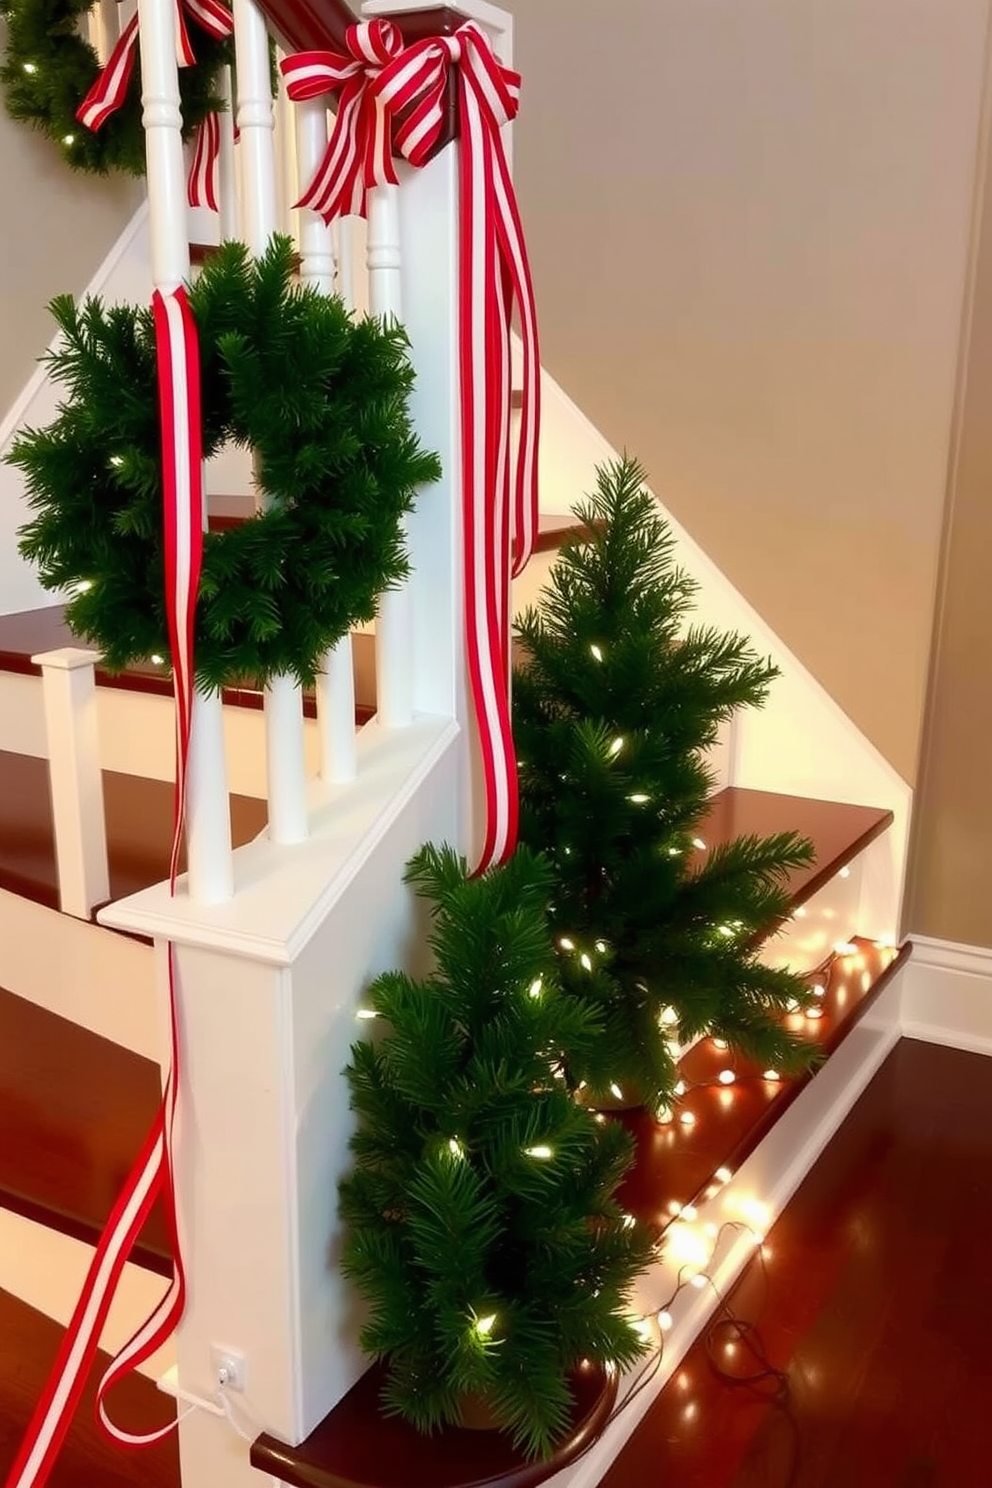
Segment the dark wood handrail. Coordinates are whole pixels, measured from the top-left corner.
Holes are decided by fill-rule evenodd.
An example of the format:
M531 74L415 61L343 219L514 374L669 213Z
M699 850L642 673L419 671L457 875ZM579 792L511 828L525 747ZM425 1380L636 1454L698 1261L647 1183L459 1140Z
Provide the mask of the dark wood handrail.
M344 48L346 28L360 20L345 0L261 0L261 8L281 45L289 52L326 49L339 50ZM393 18L407 44L435 35L451 35L466 19L452 6L443 5L411 12ZM447 126L438 147L442 148L457 136L457 102L453 85L449 90Z

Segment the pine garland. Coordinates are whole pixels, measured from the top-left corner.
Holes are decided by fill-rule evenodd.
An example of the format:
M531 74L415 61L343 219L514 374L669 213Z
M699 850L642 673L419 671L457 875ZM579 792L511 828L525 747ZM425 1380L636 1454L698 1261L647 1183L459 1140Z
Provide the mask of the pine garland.
M145 144L142 123L140 56L123 105L95 133L78 122L75 114L102 69L94 48L78 33L95 0L0 0L0 16L6 21L7 35L5 57L0 73L7 111L14 120L26 122L49 138L70 168L101 174L120 171L137 177L145 174ZM217 87L220 69L233 58L233 43L215 39L190 16L186 17L196 64L179 70L184 139L191 138L208 113L225 107Z
M628 1312L631 1282L652 1257L652 1237L617 1207L613 1194L633 1155L630 1139L619 1124L603 1124L573 1099L561 1075L561 1051L592 1046L600 1030L593 1006L560 994L544 912L551 878L543 862L522 850L504 867L472 880L452 850L426 847L411 862L407 877L432 904L435 973L424 981L394 971L376 979L365 1009L388 1025L379 1042L355 1044L347 1074L360 1127L352 1141L357 1170L341 1184L342 1213L349 1226L342 1263L371 1306L362 1347L386 1363L385 1409L428 1431L460 1421L464 1397L483 1393L515 1443L531 1456L548 1456L569 1424L571 1401L567 1375L583 1358L624 1367L646 1348Z
M439 461L421 448L410 426L406 403L413 381L403 327L370 319L355 321L340 301L293 282L293 247L287 238L276 238L263 258L254 262L240 244L227 244L191 285L190 300L200 339L205 459L231 441L255 451L256 477L268 508L237 528L206 535L196 631L197 684L207 691L244 678L260 685L278 673L290 673L311 685L325 650L358 623L374 619L378 595L408 573L400 526L418 485L439 478ZM54 377L68 390L54 424L20 435L7 459L23 471L35 518L20 531L20 552L37 564L45 587L70 593L65 615L74 632L100 649L110 670L168 653L162 532L162 481L154 331L150 310L61 297L51 306L63 338L49 359Z
M570 1072L594 1101L670 1106L678 1074L668 1040L688 1041L710 1032L765 1066L791 1070L810 1063L811 1050L784 1030L782 1014L806 989L800 977L760 962L755 944L788 915L787 873L812 859L812 845L791 832L767 838L740 837L701 859L693 850L713 782L703 754L737 708L761 706L776 672L742 637L688 622L696 585L673 561L673 540L635 462L626 460L600 470L594 494L576 510L586 532L562 550L539 609L530 609L517 623L527 659L514 676L514 726L520 762L521 840L548 853L555 869L554 924L563 986L575 997L595 1000L606 1028L594 1050L569 1057Z

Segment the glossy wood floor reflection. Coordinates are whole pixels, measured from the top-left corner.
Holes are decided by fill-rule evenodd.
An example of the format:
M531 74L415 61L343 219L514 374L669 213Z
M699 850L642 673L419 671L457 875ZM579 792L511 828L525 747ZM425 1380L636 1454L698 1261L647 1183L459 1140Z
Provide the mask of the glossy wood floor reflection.
M107 1354L99 1354L59 1458L48 1481L49 1488L180 1488L178 1443L174 1433L147 1449L124 1451L105 1439L95 1424L94 1403L96 1383L109 1361ZM5 1480L62 1338L61 1327L0 1288L0 1481ZM153 1431L174 1418L175 1406L148 1378L133 1375L116 1386L107 1401L115 1420L123 1429L138 1432Z
M758 1367L741 1340L728 1352L729 1331L699 1340L602 1482L602 1488L638 1488L667 1483L683 1488L990 1488L992 1477L988 1424L992 1394L992 1354L988 1345L992 1300L992 1061L976 1055L903 1039L891 1055L769 1235L765 1271L754 1261L729 1301L736 1318L754 1324L769 1361L788 1377L785 1404L778 1407L766 1398L774 1382L752 1387L722 1381L713 1365L744 1374Z

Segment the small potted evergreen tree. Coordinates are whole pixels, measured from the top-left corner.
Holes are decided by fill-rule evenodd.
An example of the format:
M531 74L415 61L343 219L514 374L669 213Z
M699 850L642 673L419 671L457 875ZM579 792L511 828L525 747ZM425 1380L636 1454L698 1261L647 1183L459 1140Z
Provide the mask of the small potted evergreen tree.
M618 1208L613 1194L633 1155L628 1135L576 1102L562 1076L562 1051L587 1048L599 1035L598 1013L588 1000L560 993L546 921L549 870L538 858L522 850L505 866L471 879L453 850L426 847L412 860L407 877L431 904L434 972L421 981L397 971L380 976L369 989L366 1009L383 1035L355 1044L346 1074L360 1124L352 1142L356 1168L341 1184L342 1212L348 1226L342 1265L371 1306L362 1346L385 1365L384 1407L426 1432L447 1425L477 1425L480 1405L528 1457L548 1457L571 1424L570 1372L587 1360L613 1369L632 1363L646 1347L628 1304L632 1282L653 1256L651 1235Z
M811 860L812 846L793 833L730 840L705 856L694 845L714 782L705 753L736 708L761 706L777 670L738 635L687 622L696 585L674 562L672 537L635 462L627 459L599 470L596 491L575 510L586 530L560 554L540 605L517 620L525 658L514 676L514 727L520 763L522 841L548 854L554 870L553 923L562 986L584 1006L596 1003L605 1031L593 1045L569 1054L569 1075L594 1105L669 1107L678 1077L670 1042L712 1033L765 1066L792 1070L810 1062L811 1049L784 1030L782 1012L806 990L800 977L760 962L756 945L789 911L785 884L789 870Z

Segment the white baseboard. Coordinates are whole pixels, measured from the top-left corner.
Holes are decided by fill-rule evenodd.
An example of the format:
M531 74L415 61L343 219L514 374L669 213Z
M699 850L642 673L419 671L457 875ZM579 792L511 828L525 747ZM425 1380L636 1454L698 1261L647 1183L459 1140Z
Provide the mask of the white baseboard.
M903 974L901 1024L903 1036L985 1055L992 1055L992 949L912 935L913 953Z

